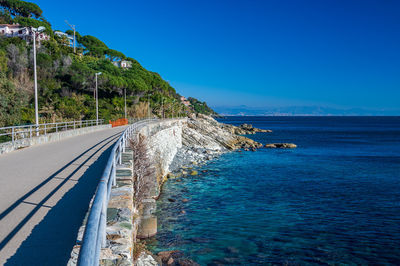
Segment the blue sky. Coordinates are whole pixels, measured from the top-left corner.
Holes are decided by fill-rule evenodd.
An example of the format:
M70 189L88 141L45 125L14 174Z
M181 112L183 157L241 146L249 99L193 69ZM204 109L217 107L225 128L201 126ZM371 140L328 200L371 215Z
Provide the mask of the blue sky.
M394 0L353 0L317 0L313 1L285 0L236 1L232 0L196 1L192 0L128 1L117 0L111 1L79 1L75 0L65 1L40 0L35 2L44 10L44 15L56 29L67 30L65 19L76 25L79 33L93 35L104 41L108 46L138 60L147 69L157 72L183 95L192 96L206 101L212 106L229 106L240 105L259 106L317 105L343 108L358 107L370 109L400 109L400 1Z

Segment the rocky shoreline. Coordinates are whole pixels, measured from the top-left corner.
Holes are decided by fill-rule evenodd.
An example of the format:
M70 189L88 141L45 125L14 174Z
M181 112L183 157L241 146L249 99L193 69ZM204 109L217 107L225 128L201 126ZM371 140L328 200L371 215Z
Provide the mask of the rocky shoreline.
M197 171L192 168L202 165L220 156L221 154L236 150L253 151L264 147L264 145L242 135L248 135L258 133L269 133L273 131L269 130L259 129L247 124L243 124L238 127L232 125L220 123L211 117L199 114L200 115L190 117L182 127L182 146L179 147L172 161L168 167L168 173L165 177L160 178L159 193L163 183L170 178L179 178L192 175L197 175ZM181 251L161 251L156 255L152 254L148 251L142 252L135 265L199 265L188 257L187 259ZM274 148L292 148L296 146L279 143L275 144ZM271 144L266 144L266 148L272 148Z
M182 130L182 148L179 149L170 166L170 170L173 174L180 170L183 166L187 166L201 164L213 159L224 153L235 150L242 149L256 149L264 146L260 143L240 135L254 134L258 132L273 132L270 130L266 130L254 128L250 125L244 124L238 127L231 125L220 123L211 117L199 114L197 117L192 117L188 120L187 124Z

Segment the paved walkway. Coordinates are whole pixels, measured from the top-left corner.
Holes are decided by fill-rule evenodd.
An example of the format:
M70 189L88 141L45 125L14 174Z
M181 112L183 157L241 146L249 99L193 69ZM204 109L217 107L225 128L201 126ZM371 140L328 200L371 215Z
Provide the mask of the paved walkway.
M117 127L70 138L57 142L39 145L12 152L0 156L0 265L66 265L72 248L75 242L78 230L83 220L89 204L108 159L111 148L125 127Z

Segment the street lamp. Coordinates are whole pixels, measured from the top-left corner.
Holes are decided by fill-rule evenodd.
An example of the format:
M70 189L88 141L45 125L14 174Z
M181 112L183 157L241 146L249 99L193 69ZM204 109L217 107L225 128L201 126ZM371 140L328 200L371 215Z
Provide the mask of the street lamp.
M152 117L151 116L150 111L150 94L147 95L147 101L148 99L147 103L148 101L148 118Z
M97 76L102 74L102 72L97 72L99 73L95 73L95 83L96 87L95 90L96 106L96 125L98 125L99 116L98 115L98 83L97 78L98 80Z
M45 29L45 27L41 26L36 29L36 28L31 27L31 29L33 36L33 43L34 71L34 85L35 105L35 114L36 134L38 137L39 133L39 125L38 106L38 98L37 79L36 60L36 34L44 31Z

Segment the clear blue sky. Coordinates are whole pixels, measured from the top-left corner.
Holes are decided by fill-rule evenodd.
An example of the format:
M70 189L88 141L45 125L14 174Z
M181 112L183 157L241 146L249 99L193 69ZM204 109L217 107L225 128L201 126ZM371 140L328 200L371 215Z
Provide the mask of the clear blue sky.
M56 29L66 30L65 19L74 24L82 35L93 35L104 41L108 46L138 60L147 69L160 73L180 94L205 100L213 106L246 105L252 106L285 105L317 105L339 107L357 107L383 109L400 109L400 0L313 0L275 0L245 1L223 0L206 1L192 0L128 1L116 0L112 1L76 0L63 1L41 0L35 1L44 11L44 15Z

